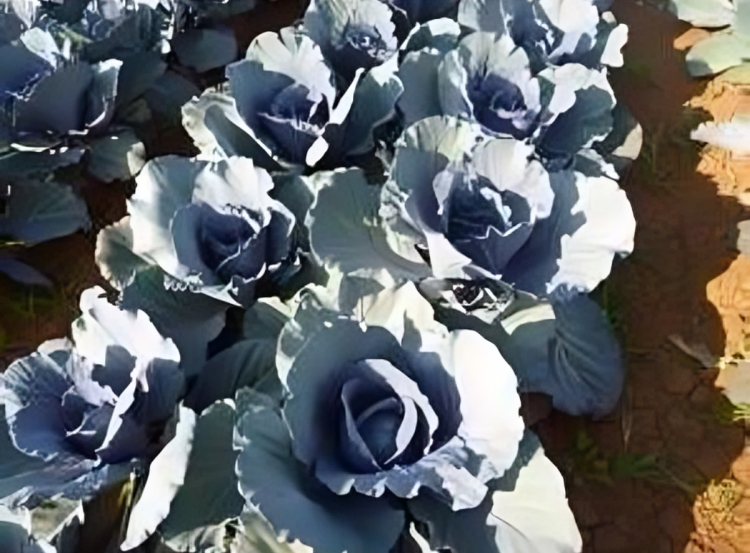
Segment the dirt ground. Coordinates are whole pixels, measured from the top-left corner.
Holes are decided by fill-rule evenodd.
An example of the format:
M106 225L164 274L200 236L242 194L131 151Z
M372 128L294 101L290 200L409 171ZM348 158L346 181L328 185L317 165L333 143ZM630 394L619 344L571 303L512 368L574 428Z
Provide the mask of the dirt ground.
M750 327L750 258L736 253L737 223L750 216L750 161L733 159L724 152L704 149L688 140L689 130L705 119L727 120L735 110L750 109L750 96L729 83L691 80L685 71L683 48L701 34L668 14L630 0L616 0L613 8L619 20L631 26L625 67L612 73L612 81L619 98L627 104L644 127L644 151L623 183L634 209L638 225L635 253L616 267L602 295L626 350L629 372L626 392L617 413L596 422L553 413L535 425L551 456L566 476L571 504L583 533L586 553L750 552L750 448L744 456L745 428L741 422L732 422L732 409L714 385L718 369L707 369L675 344L706 349L714 357L742 352ZM62 238L33 248L29 255L34 264L61 284L54 294L24 292L0 279L0 343L6 348L1 357L8 360L34 349L42 340L65 335L76 312L77 297L83 289L101 281L93 262L94 232ZM237 20L236 29L244 46L260 31L278 27L295 19L300 2L279 0ZM104 194L98 182L80 186L94 213L95 229L124 215L126 185L109 185Z

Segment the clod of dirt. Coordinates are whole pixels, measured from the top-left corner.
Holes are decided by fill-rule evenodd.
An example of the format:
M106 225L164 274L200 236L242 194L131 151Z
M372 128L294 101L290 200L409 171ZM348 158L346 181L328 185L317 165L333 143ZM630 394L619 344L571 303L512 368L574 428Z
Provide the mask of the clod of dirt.
M707 298L716 308L721 318L726 335L725 350L725 355L731 357L738 353L744 355L750 344L746 344L747 338L750 334L750 274L750 256L740 254L731 264L726 271L709 282L706 288Z

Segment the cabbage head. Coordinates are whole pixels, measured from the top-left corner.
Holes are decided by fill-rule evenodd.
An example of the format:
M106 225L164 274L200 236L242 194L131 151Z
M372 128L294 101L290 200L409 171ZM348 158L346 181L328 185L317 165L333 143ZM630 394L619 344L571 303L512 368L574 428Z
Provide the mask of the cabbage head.
M402 256L413 259L418 248L429 263L434 275L440 278L481 277L504 280L520 290L541 296L564 284L575 289L590 291L608 276L614 257L632 252L635 226L632 210L625 194L614 181L605 177L589 177L574 171L547 172L534 158L531 146L511 138L485 138L470 125L451 118L432 117L421 121L406 130L397 144L393 168L381 195L381 216L396 238L390 239Z
M122 62L114 59L93 63L75 60L66 45L59 47L52 34L39 28L31 28L15 40L0 45L0 100L4 106L0 121L0 166L6 179L42 173L80 161L85 152L89 151L88 168L94 175L108 181L117 178L128 178L138 171L142 164L142 145L131 132L112 129L118 90L118 81Z
M447 115L478 123L485 133L495 136L508 135L534 145L536 155L551 169L567 168L581 162L581 156L593 159L600 167L597 172L617 176L595 149L613 131L616 100L604 72L573 63L536 70L526 51L518 47L509 35L480 31L461 37L459 25L449 20L436 20L414 31L404 50L398 74L404 85L404 92L397 103L407 126L423 118L436 115Z
M618 67L623 65L621 50L627 41L628 29L626 25L617 23L612 13L602 9L596 0L460 0L457 20L460 24L472 29L507 35L529 55L535 68L540 69L548 64L561 65L568 63L578 63L590 68L600 68L604 66Z
M407 128L396 144L395 158L386 183L381 187L370 185L361 171L353 169L319 173L307 180L315 198L308 215L311 249L327 270L378 279L417 280L429 276L446 279L478 279L503 280L521 291L542 297L562 285L581 291L591 291L609 275L614 258L632 252L636 224L629 201L615 181L605 177L588 177L577 171L548 172L533 156L533 147L512 138L487 138L476 125L449 117L429 117Z
M130 283L138 271L150 266L157 266L166 274L168 287L203 294L231 305L248 305L255 299L256 285L283 281L298 269L294 236L295 216L282 204L268 196L274 185L270 175L247 158L234 157L215 161L206 161L175 156L166 156L149 161L137 179L137 189L128 202L128 216L100 234L97 254L100 269L119 289Z
M411 283L360 297L355 316L336 310L337 301L316 290L303 298L294 317L282 328L275 362L285 395L282 406L267 396L247 389L238 393L235 444L240 489L250 509L265 518L279 535L291 542L296 540L320 553L388 553L407 526L407 517L423 523L432 546L462 553L504 553L536 550L572 552L580 546L580 537L567 504L561 477L524 431L515 376L496 348L473 331L450 331L433 320L433 311ZM521 506L529 486L544 490L545 501L531 519Z
M74 499L86 498L102 488L124 478L141 462L150 460L169 439L168 424L184 391L184 381L178 352L172 341L161 337L143 312L125 312L108 303L100 287L83 291L80 304L83 315L72 324L72 340L61 339L44 342L36 352L12 363L0 377L0 438L3 454L0 460L0 499L5 504L34 507L46 498L61 495Z
M358 70L349 86L341 88L320 49L310 37L293 28L284 28L279 33L267 32L256 37L249 47L244 59L226 67L230 95L209 91L183 108L184 126L202 152L226 156L241 155L251 157L261 166L271 170L285 168L298 170L321 163L339 164L348 156L366 153L373 147L373 129L394 115L395 102L402 89L394 74L395 66L376 68L363 76L363 70Z

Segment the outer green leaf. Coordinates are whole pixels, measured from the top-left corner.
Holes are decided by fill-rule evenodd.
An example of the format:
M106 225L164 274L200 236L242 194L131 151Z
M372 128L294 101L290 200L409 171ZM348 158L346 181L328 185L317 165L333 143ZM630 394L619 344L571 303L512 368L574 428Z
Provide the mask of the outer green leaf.
M409 502L409 508L416 518L427 525L430 545L437 549L450 548L451 553L580 553L582 546L582 540L566 498L563 479L556 467L549 461L535 436L527 431L514 467L508 476L498 482L499 490L489 495L481 506L475 509L453 513L445 506L425 496Z
M196 97L200 95L201 91L193 82L175 71L169 70L155 80L152 86L144 93L143 97L150 112L160 115L165 120L163 124L179 126L182 118L182 107Z
M14 179L38 175L47 174L59 168L78 163L85 152L85 148L75 147L56 149L46 149L39 151L19 150L6 150L0 154L0 173L7 179Z
M7 201L8 211L6 215L0 215L0 236L8 237L31 244L53 239L70 234L79 229L89 229L90 223L85 202L74 193L70 187L53 182L31 181L14 184Z
M579 553L582 548L582 539L567 501L563 478L557 468L546 456L540 444L529 461L520 470L514 489L498 491L492 495L492 507L488 521L488 526L493 529L494 539L499 550L504 553L524 553L535 551L554 553Z
M154 83L160 77L164 74L167 69L168 65L162 58L159 52L142 52L129 56L123 62L118 77L116 103L118 109L128 105L146 92Z
M227 95L208 91L199 97L184 105L182 109L184 127L202 153L208 156L217 155L224 157L243 156L252 158L258 166L271 170L277 170L281 167L272 157L269 151L256 139L253 131L247 125L238 112L234 99Z
M501 347L519 377L522 389L532 392L541 392L552 396L555 407L573 415L588 414L601 417L611 412L619 400L624 381L625 369L619 345L602 310L586 295L576 294L572 297L517 312L501 322L510 337Z
M399 68L398 76L404 84L404 92L399 100L399 107L404 115L404 125L408 126L424 118L440 115L442 111L438 85L438 70L443 60L444 54L440 52L428 51L416 51L407 53Z
M311 189L316 192L316 198L309 212L306 223L310 230L311 248L315 255L324 265L342 273L368 277L381 280L389 276L396 280L420 278L430 273L427 265L416 263L395 254L388 245L377 214L379 189L368 184L362 171L358 169L349 169L317 173L306 179Z
M177 424L174 437L151 463L147 480L141 496L130 514L125 541L121 545L122 550L130 550L142 544L168 516L171 502L185 482L188 460L194 444L195 437L196 415L191 409L180 408L180 419Z
M238 56L238 45L233 31L230 27L214 26L215 27L187 29L176 35L172 42L172 47L180 63L201 73L215 68L222 67L236 60Z
M89 156L87 169L96 177L105 182L110 182L116 180L127 180L138 174L145 163L146 154L144 145L132 131L122 131L118 133L102 137L91 142L91 150Z
M696 43L687 54L686 61L689 73L695 77L711 75L741 64L750 57L750 37L741 35L734 32L715 32L709 37Z
M560 253L557 271L547 283L547 293L562 285L590 292L610 274L615 256L625 256L633 251L636 222L631 205L624 190L619 187L616 181L605 177L586 177L580 173L575 173L574 179L575 192L564 190L565 182L553 183L556 196L563 198L568 194L568 201L577 194L576 203L570 209L570 215L583 214L584 222L570 234L563 233L562 228L555 229L553 236Z
M130 217L126 216L118 222L101 230L97 236L97 241L95 253L95 260L103 277L116 288L122 290L132 282L138 271L148 267L148 263L139 256L133 253L133 236L130 224Z
M276 375L275 359L278 337L287 317L264 300L259 300L247 313L245 320L245 339L212 357L201 371L192 389L185 400L186 405L199 412L211 405L214 401L225 398L233 398L240 388L250 387L274 397L280 397L281 393L280 383Z
M704 27L722 27L730 24L734 17L734 10L731 0L670 0L670 8L677 16L680 19L688 22L695 26Z
M158 529L168 546L177 551L192 551L211 545L221 548L225 535L225 525L231 519L240 516L245 502L239 492L237 477L234 470L238 452L233 449L233 436L235 417L234 402L228 400L215 403L204 412L197 421L194 431L193 446L188 457L184 483L171 502L169 514Z
M379 125L391 119L395 114L395 106L398 99L404 91L404 85L396 75L397 61L395 55L387 62L368 71L359 82L354 92L352 107L345 120L345 142L347 155L356 155L366 153L374 147L373 131Z

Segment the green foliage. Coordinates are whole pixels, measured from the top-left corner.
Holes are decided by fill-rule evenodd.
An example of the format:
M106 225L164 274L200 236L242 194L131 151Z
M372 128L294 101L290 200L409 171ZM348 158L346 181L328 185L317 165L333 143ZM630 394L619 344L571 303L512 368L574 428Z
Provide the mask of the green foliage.
M659 455L652 453L619 452L611 455L604 454L586 428L582 426L575 435L567 462L570 475L580 483L586 481L592 481L614 486L617 481L632 480L646 481L654 484L677 487L692 497L697 493L697 485L686 482L677 475Z

